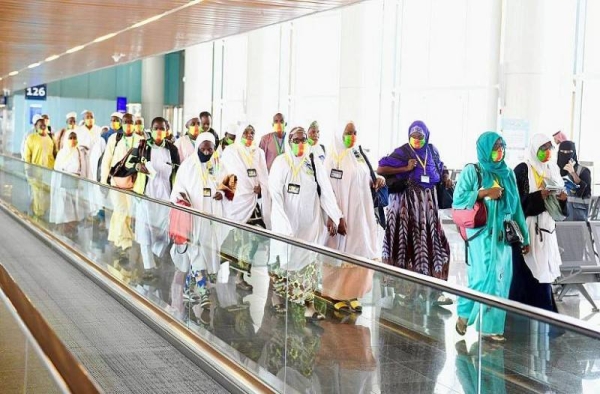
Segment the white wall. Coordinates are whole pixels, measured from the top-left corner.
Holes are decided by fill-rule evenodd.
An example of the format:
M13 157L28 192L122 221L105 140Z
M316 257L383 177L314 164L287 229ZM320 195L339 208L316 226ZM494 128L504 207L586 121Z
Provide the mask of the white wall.
M420 119L427 123L432 133L431 141L438 146L447 165L453 169L476 159L475 140L485 130L503 130L511 145L509 159L513 165L520 159L531 133L540 132L550 135L561 129L586 146L580 148L583 159L594 160L592 146L600 143L595 127L600 121L596 106L600 98L600 27L591 21L600 19L600 3L587 0L374 0L320 14L186 49L185 116L196 115L200 110L213 108L215 129L221 131L227 123L246 121L254 125L260 135L268 133L273 113L284 112L289 126L306 126L314 119L321 124L322 142L329 144L342 120L355 120L362 144L370 149L374 158L383 156L407 140L407 128L413 120ZM586 14L585 45L577 45L577 7ZM577 56L581 56L584 74L574 76ZM579 93L575 82L582 80Z

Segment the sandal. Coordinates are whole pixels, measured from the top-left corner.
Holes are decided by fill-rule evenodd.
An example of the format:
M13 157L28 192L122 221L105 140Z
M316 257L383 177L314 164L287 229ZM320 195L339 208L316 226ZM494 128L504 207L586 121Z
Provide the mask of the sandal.
M496 334L492 334L494 335L487 335L483 336L483 339L488 342L499 344L504 343L507 341L505 337L502 335Z
M451 305L453 304L453 300L443 295L440 295L433 303L434 306L444 306Z
M346 312L352 312L352 310L350 306L346 301L340 301L336 303L335 302L333 306L335 310L336 311L341 312L339 311Z
M357 300L359 299L354 299L349 302L350 304L350 306L355 312L360 313L361 313L363 308L362 307L361 303Z
M455 328L457 333L461 336L463 336L466 334L467 328L467 321L462 318L459 317L457 320Z
M308 316L306 315L305 314L305 319L308 321L320 321L325 320L325 316L317 312L312 313L314 314Z

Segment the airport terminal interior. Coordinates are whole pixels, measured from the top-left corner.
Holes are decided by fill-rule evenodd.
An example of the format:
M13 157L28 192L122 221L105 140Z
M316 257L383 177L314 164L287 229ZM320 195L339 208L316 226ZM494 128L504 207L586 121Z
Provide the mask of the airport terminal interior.
M600 2L592 0L224 0L78 1L2 0L0 8L0 393L547 393L600 393L600 155L600 34Z

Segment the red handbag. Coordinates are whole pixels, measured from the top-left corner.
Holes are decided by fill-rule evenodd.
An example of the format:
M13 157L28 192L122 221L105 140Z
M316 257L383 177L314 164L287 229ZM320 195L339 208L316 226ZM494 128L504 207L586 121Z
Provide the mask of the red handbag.
M185 245L190 241L193 227L193 219L191 214L182 210L175 208L171 208L169 215L169 236L175 245ZM191 206L186 200L178 200L176 205L187 207Z
M487 222L487 211L485 203L482 201L477 201L472 209L452 209L452 218L459 230L461 237L467 242L474 238L481 233L481 231L477 232L472 238L467 238L466 229L474 229L486 226ZM482 188L482 177L480 169L478 165L474 165L477 173L478 181L478 190Z

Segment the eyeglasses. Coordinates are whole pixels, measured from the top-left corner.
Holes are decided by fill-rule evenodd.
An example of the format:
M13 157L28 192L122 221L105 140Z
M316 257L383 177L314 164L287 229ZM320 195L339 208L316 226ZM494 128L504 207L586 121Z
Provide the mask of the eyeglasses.
M555 148L552 145L548 146L549 145L544 145L539 148L542 152L543 151L553 150Z
M295 144L305 143L307 140L307 138L306 137L302 138L294 138L290 141Z

